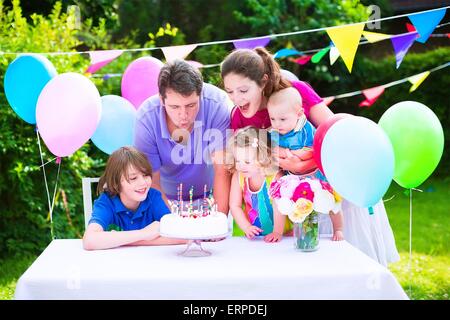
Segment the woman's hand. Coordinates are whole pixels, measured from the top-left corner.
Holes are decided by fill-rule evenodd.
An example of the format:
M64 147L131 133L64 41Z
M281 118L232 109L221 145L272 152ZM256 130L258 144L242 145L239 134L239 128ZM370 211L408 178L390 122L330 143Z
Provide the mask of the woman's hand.
M316 163L315 163L314 159L304 160L304 161L297 157L288 157L284 159L280 158L278 158L279 167L283 169L284 170L289 171L295 174L304 174L309 173L315 170L317 167Z

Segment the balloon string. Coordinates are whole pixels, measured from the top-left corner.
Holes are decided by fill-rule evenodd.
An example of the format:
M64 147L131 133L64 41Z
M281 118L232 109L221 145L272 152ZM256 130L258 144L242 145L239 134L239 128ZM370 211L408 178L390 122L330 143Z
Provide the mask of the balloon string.
M58 165L58 169L57 174L55 185L52 202L51 207L50 214L51 222L52 220L53 211L56 195L57 187L59 179L60 170L61 164L61 159L59 156L57 161ZM52 230L52 239L54 239L54 235Z
M43 170L44 180L47 196L49 209L50 220L51 238L54 239L53 227L52 214L52 209L49 191L46 175L45 169L45 165L43 160L42 151L39 134L38 128L36 126L36 131L38 144L39 148L40 156L42 165L39 167L42 167Z
M412 297L412 204L413 206L412 199L412 193L413 189L410 189L410 210L409 229L409 279L409 295L411 299Z

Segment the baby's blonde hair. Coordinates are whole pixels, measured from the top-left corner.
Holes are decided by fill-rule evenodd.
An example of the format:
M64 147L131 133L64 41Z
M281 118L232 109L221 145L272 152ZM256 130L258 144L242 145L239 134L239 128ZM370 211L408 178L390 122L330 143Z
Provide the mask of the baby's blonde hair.
M236 130L227 142L226 157L226 168L232 173L236 171L235 152L236 148L256 148L257 152L257 160L259 164L263 169L266 175L270 175L275 173L278 171L278 167L272 153L271 141L267 130L258 128L251 126L247 126L247 127Z
M267 107L269 109L273 107L276 107L280 105L288 105L296 111L300 110L303 111L303 107L302 98L298 90L293 87L288 87L290 88L285 88L278 91L274 93L270 96L268 100Z

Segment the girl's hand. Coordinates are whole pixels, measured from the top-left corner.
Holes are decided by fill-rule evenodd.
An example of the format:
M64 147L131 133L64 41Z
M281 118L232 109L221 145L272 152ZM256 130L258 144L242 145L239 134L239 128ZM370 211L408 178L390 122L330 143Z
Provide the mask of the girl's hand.
M344 240L344 236L342 231L338 230L335 232L334 233L332 239L332 241L340 241Z
M248 239L253 239L254 237L259 235L263 230L255 226L251 225L249 226L243 230L245 234Z
M272 232L264 237L264 241L267 242L278 242L282 239L282 235L276 232Z

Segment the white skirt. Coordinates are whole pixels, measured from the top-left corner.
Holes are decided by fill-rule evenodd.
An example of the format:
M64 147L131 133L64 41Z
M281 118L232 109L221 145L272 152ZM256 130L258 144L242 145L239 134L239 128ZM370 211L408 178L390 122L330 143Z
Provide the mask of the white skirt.
M374 214L370 215L368 209L359 207L344 199L342 203L342 208L344 224L343 232L345 240L376 261L385 266L389 263L398 261L400 258L396 247L395 240L386 212L383 201L379 201L373 208ZM323 235L331 235L333 230L330 217L325 214L319 214L319 233Z

